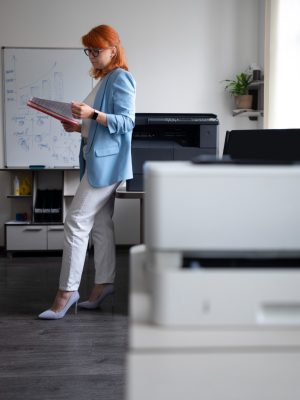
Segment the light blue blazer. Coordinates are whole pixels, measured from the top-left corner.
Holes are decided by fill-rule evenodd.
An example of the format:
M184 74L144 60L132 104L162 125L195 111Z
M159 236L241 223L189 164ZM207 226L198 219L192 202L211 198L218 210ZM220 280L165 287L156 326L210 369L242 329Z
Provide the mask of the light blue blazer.
M83 141L82 141L79 155L81 178L86 170L89 183L94 187L104 187L114 183L132 178L132 166L131 149L132 131L134 126L135 116L135 100L136 86L135 81L131 74L123 69L117 68L104 77L94 102L93 108L107 114L107 128L93 120L91 122L85 156L85 161L83 157Z

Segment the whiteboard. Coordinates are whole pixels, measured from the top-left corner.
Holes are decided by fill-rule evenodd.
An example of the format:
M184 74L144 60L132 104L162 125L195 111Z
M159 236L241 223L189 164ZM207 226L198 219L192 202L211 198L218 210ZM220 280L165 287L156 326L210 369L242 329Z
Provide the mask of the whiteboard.
M58 167L79 167L78 157L80 146L80 133L69 133L65 132L60 122L51 117L26 106L27 100L32 97L39 97L59 101L70 102L74 100L83 101L92 89L93 81L89 74L90 62L81 49L69 48L7 48L2 49L4 107L5 163L6 167L29 167L33 165L41 165L49 168Z

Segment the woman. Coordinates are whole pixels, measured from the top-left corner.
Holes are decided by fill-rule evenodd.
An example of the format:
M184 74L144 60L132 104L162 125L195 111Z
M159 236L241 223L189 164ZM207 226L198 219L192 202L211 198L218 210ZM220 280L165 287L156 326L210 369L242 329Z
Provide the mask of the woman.
M92 64L91 75L100 81L83 103L79 102L72 102L72 113L74 118L82 119L82 123L77 131L81 132L82 140L79 158L80 162L81 181L66 217L63 257L58 291L51 308L40 314L39 319L59 319L64 317L69 308L79 300L78 288L80 283L89 237L91 230L94 246L95 284L88 300L78 304L83 308L93 309L99 306L108 295L113 293L114 289L113 284L115 276L115 249L112 217L114 205L114 196L116 188L121 181L132 178L131 149L131 140L135 114L135 82L128 70L124 52L118 34L112 27L105 25L99 25L82 37L82 42L85 47L84 51ZM74 131L74 125L63 123L64 129L68 132Z

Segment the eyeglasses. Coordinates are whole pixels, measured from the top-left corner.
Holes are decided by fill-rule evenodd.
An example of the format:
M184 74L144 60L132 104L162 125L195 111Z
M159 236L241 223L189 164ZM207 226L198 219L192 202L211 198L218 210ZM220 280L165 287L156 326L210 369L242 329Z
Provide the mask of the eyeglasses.
M107 49L107 48L102 49L92 48L87 48L83 49L84 53L88 56L92 55L93 57L97 57L100 53Z

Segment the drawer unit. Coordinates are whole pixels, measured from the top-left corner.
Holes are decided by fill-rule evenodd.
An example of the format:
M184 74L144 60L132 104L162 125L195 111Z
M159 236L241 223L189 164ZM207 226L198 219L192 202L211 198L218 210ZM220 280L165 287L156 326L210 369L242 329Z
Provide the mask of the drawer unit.
M52 225L47 227L47 249L50 250L61 250L63 249L64 235L64 225Z
M47 225L25 225L6 225L6 248L8 251L27 250L47 250Z
M14 225L6 224L6 247L7 251L34 250L63 250L64 224L56 225L49 225L27 224Z

